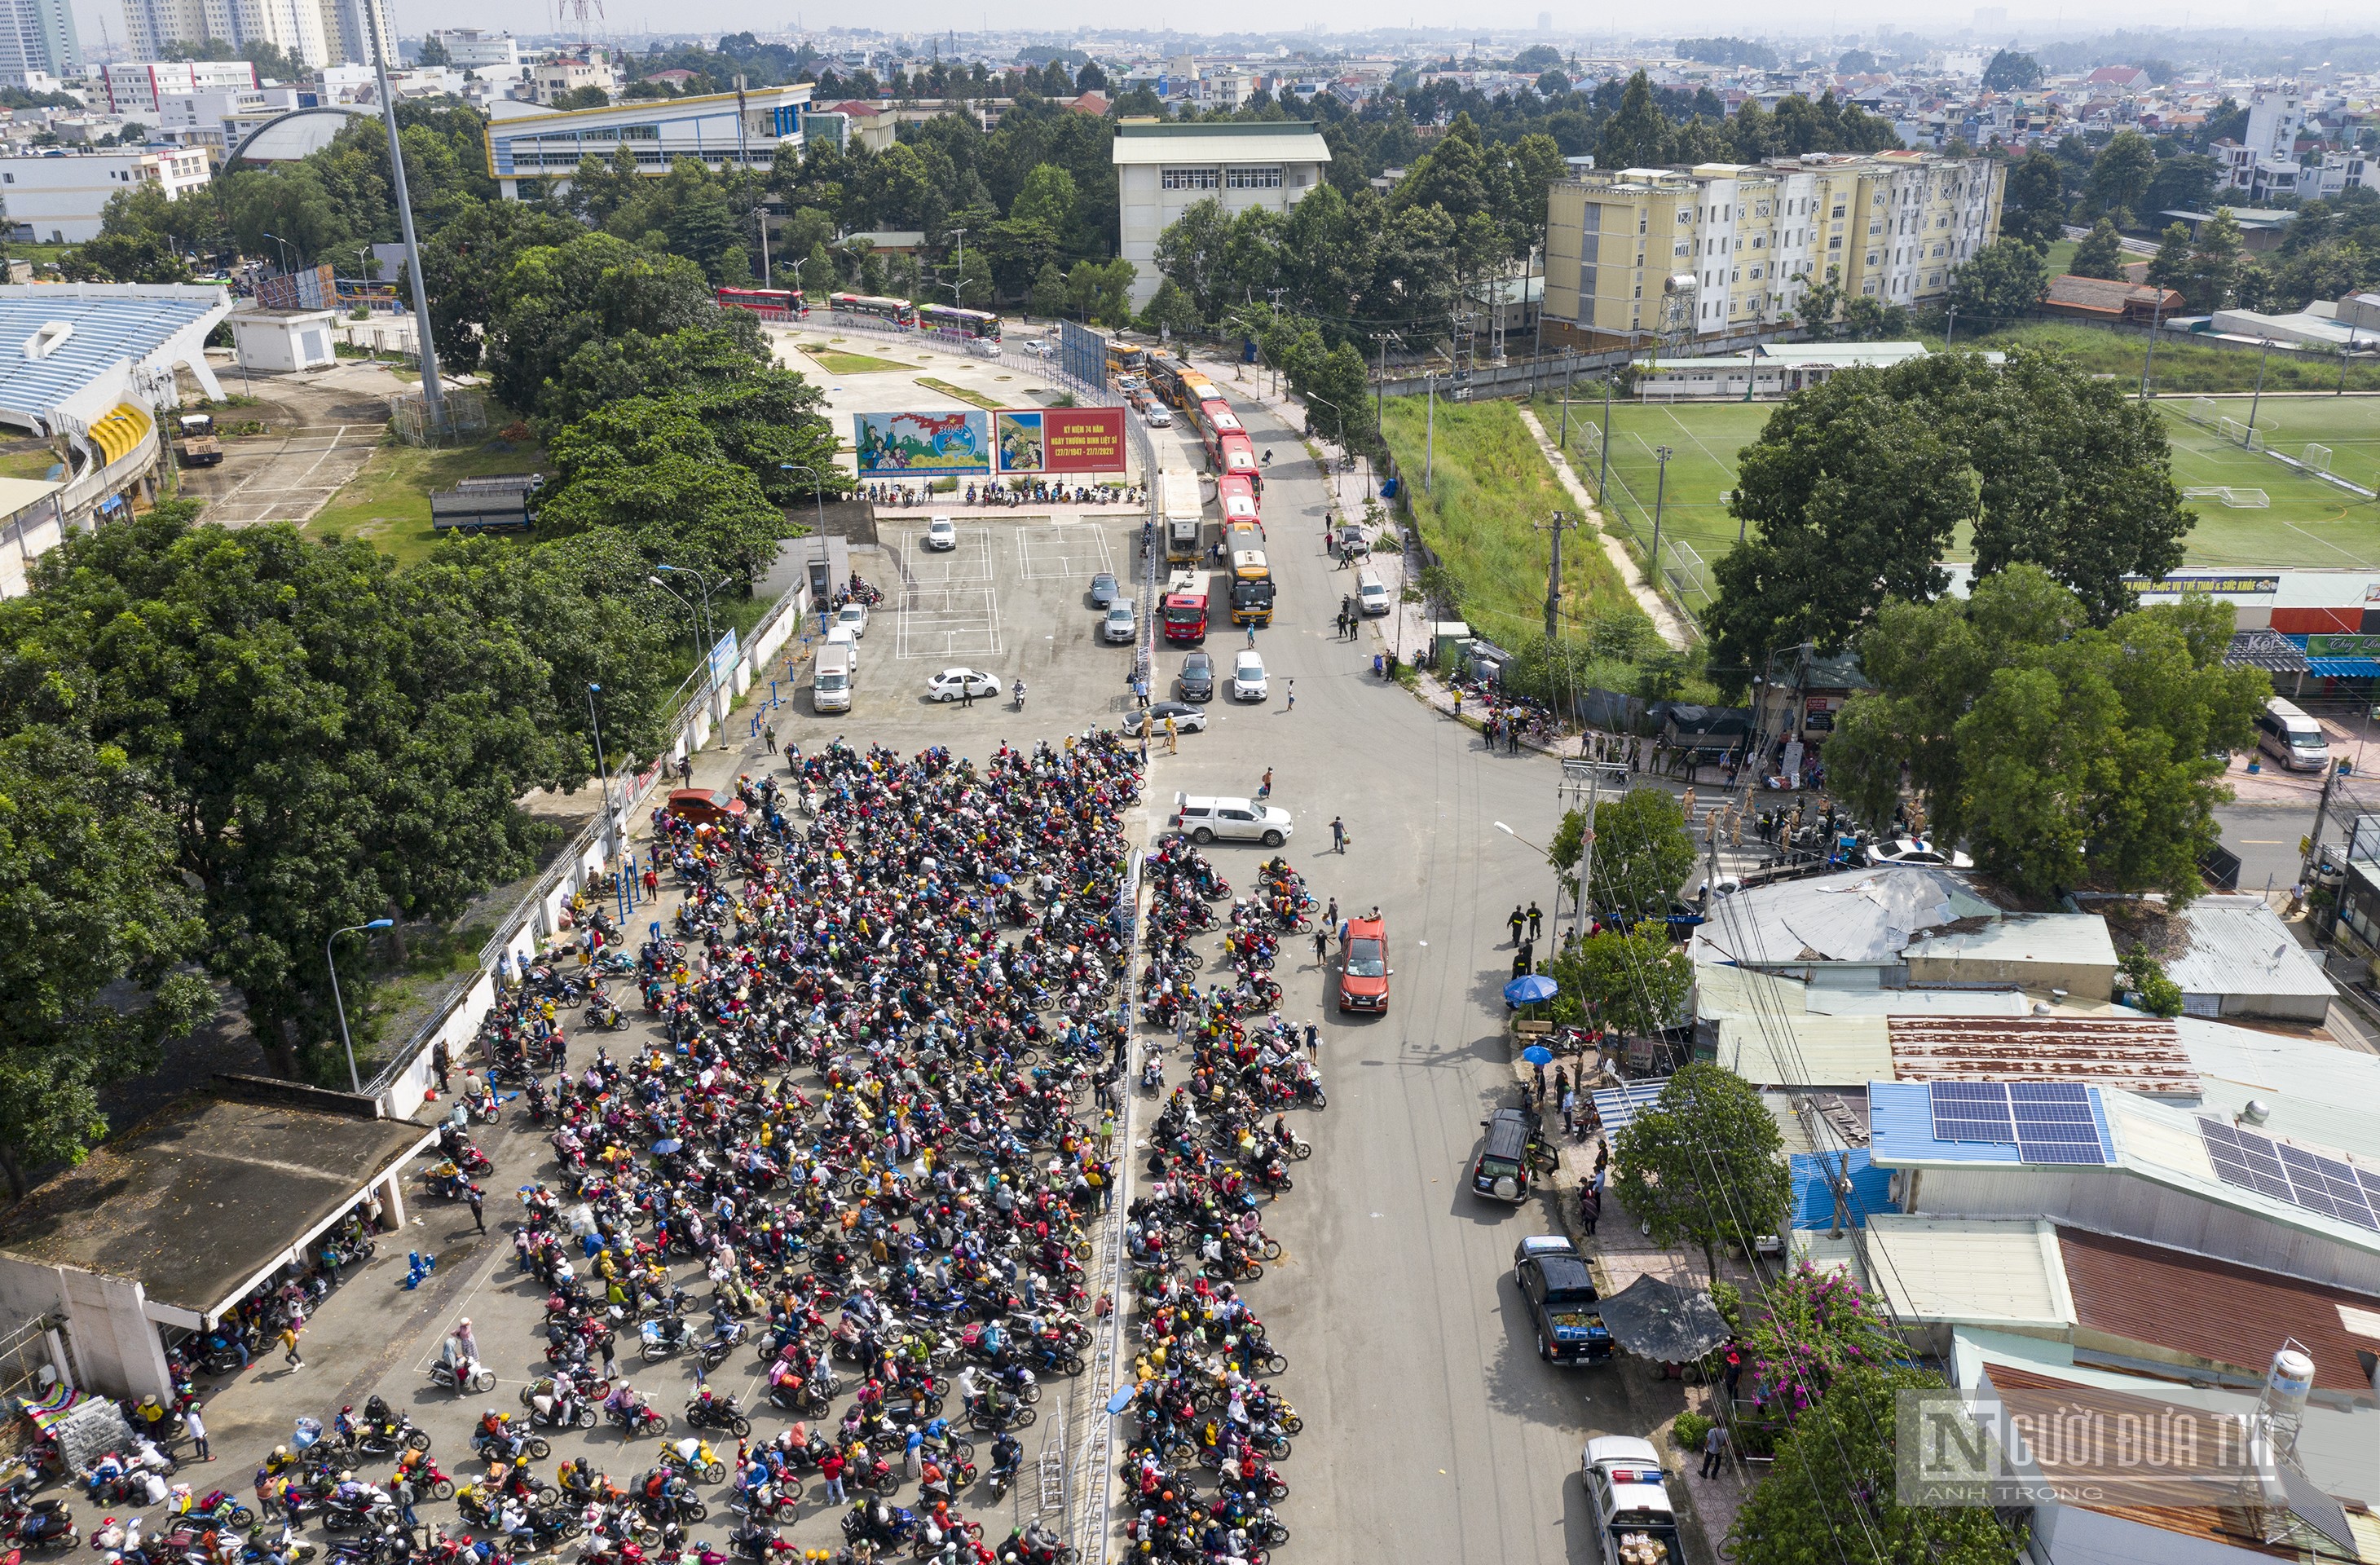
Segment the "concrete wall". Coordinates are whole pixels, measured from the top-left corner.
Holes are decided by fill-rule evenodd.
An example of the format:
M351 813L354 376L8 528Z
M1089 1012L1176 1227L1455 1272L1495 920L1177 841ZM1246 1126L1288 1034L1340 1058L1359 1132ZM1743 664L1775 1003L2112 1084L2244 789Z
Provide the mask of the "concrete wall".
M79 1388L121 1397L172 1396L171 1381L156 1325L148 1317L146 1295L139 1283L0 1256L0 1314L11 1319L30 1319L44 1315L63 1315L69 1322L68 1341L74 1380Z
M1907 961L1910 981L1920 984L2007 984L2032 989L2065 989L2075 1000L2107 1001L2113 998L2114 966L2087 962L2059 963L2033 959L1992 959L1979 955L1925 956L1911 952Z

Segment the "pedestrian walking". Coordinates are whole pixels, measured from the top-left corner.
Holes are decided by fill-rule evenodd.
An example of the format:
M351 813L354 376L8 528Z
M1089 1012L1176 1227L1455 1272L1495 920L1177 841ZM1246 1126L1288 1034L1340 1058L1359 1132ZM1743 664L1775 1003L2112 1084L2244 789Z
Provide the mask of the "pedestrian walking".
M283 1351L285 1361L293 1370L304 1368L304 1365L298 1351L298 1341L301 1326L294 1319L285 1323L276 1340Z
M437 1079L439 1092L443 1094L448 1092L451 1068L451 1059L447 1044L443 1039L434 1044L431 1057L431 1068ZM502 954L508 959L509 951Z
M1328 942L1329 937L1324 929L1318 928L1313 935L1313 942L1316 952L1318 968L1325 967L1327 961Z
M609 1379L616 1378L616 1345L613 1335L607 1331L599 1340L599 1352L603 1362L604 1378Z
M184 1412L185 1429L192 1443L193 1453L199 1461L212 1462L214 1459L211 1452L208 1434L202 1419L200 1403L194 1401Z
M1335 929L1339 922L1339 911L1334 896L1328 901L1323 922L1326 928Z
M773 755L778 751L777 734L772 722L763 724L762 734L767 753Z
M476 1231L481 1234L485 1233L483 1212L483 1193L479 1185L473 1184L468 1188L468 1202L474 1219Z
M1561 1091L1560 1104L1563 1119L1565 1134L1574 1139L1576 1134L1576 1118L1577 1096L1574 1089Z
M1167 753L1171 755L1178 753L1178 727L1175 718L1170 714L1165 718L1165 732L1167 746Z
M1525 915L1521 905L1516 904L1507 921L1511 934L1512 943L1517 946L1521 941L1525 925Z
M1461 687L1457 685L1452 693L1452 715L1458 722L1462 719L1463 693Z
M1343 855L1345 850L1347 836L1343 819L1335 816L1330 824L1332 836L1334 852Z
M1305 1025L1304 1033L1305 1045L1310 1060L1316 1056L1318 1050L1318 1025L1310 1018Z
M1600 1189L1591 1186L1583 1190L1580 1198L1580 1209L1582 1227L1589 1237L1596 1235L1601 1200Z
M824 1481L825 1497L829 1504L839 1505L846 1503L843 1475L845 1465L844 1458L838 1450L831 1452L820 1462L819 1470Z
M1533 899L1526 910L1528 924L1527 934L1532 942L1540 937L1543 914Z
M1722 1422L1714 1422L1706 1432L1703 1443L1703 1459L1700 1474L1705 1479L1714 1478L1723 1467L1728 1438L1727 1425Z
M415 1508L418 1498L418 1492L408 1474L401 1469L389 1492L400 1523L410 1545L419 1547L419 1522Z
M682 785L690 785L692 767L691 752L679 757L677 763L677 767Z
M1288 680L1286 709L1293 711L1295 704L1296 697L1294 688L1294 678Z
M974 694L971 682L962 681L961 705L964 710L971 709Z
M1245 633L1245 644L1247 648L1254 649L1257 641L1255 625L1252 623L1247 625Z
M1149 684L1146 677L1135 680L1135 691L1140 710L1147 710L1150 707Z
M1272 786L1273 770L1268 766L1261 775L1258 798L1269 798Z
M1727 1354L1724 1377L1724 1387L1730 1404L1737 1399L1742 1368L1740 1353L1730 1345Z

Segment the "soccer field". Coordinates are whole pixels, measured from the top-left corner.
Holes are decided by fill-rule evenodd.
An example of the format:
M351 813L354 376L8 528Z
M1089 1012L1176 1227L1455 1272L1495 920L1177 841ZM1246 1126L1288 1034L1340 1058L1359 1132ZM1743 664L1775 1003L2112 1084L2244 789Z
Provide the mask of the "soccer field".
M2264 506L2228 504L2218 495L2192 496L2186 503L2200 517L2187 542L2186 563L2198 565L2380 566L2380 506L2230 441L2190 417L2211 412L2197 398L2159 398L2172 446L2175 480L2185 489L2228 489L2239 502L2264 495ZM1670 448L1661 528L1662 564L1676 593L1696 613L1705 605L1708 567L1737 542L1738 523L1725 509L1740 450L1755 440L1777 405L1770 403L1645 404L1614 402L1610 414L1610 514L1641 559L1651 536L1660 446ZM2367 488L2380 488L2380 399L2266 396L2256 410L2256 431L2269 449L2303 459L2308 443L2330 447L2332 472ZM1601 401L1572 401L1569 446L1575 468L1592 490L1603 454ZM2211 416L2246 423L2249 397L2212 397ZM1535 406L1550 436L1560 433L1560 400L1540 398ZM1948 556L1964 558L1964 530Z

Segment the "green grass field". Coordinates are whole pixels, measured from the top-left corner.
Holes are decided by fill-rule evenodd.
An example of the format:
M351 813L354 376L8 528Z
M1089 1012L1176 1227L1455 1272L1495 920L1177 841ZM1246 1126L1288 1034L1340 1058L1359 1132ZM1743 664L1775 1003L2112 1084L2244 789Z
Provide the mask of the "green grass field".
M1424 539L1459 585L1463 613L1479 634L1511 644L1542 634L1548 565L1548 538L1536 527L1554 512L1576 509L1523 425L1516 404L1501 401L1437 404L1431 483L1424 488L1426 409L1422 398L1400 397L1388 401L1384 433L1407 480L1413 515ZM1562 613L1573 624L1643 616L1597 542L1576 533L1564 541Z
M1655 404L1612 404L1609 515L1641 563L1649 541L1659 466L1655 448L1670 447L1661 529L1662 564L1672 595L1698 613L1706 601L1707 569L1737 541L1737 526L1722 498L1733 488L1737 452L1756 439L1775 403ZM2177 482L2184 487L2262 491L2269 503L2264 508L2233 507L2216 495L2189 500L2200 518L2188 541L2187 563L2200 565L2380 566L2380 506L2300 472L2265 454L2246 451L2189 418L2196 399L2171 396L2156 404L2168 421ZM2380 488L2380 400L2267 396L2257 409L2257 430L2272 448L2301 458L2308 443L2330 446L2333 472L2367 488ZM1601 465L1603 405L1598 401L1571 403L1569 450L1580 477L1593 489ZM1560 435L1562 412L1558 399L1540 398L1534 406L1550 435ZM2247 420L2249 397L2213 397L2216 416ZM1964 534L1949 554L1965 557Z
M478 447L435 450L411 447L386 436L360 470L301 530L314 539L335 534L368 540L402 564L426 559L442 540L431 526L429 495L434 490L451 489L459 479L532 473L546 467L543 450L535 444L492 441Z

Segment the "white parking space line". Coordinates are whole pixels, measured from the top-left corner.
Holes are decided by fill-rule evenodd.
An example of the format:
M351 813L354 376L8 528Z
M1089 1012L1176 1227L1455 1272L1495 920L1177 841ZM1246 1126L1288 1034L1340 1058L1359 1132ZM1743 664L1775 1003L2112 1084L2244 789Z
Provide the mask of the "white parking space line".
M1078 577L1087 586L1091 575L1113 571L1112 557L1103 528L1062 527L1054 524L1022 528L1016 532L1021 577L1026 581L1060 580Z
M956 550L927 553L919 545L920 532L905 533L892 545L897 577L894 657L899 660L930 660L944 664L987 661L1001 656L1002 644L988 528L961 528Z

